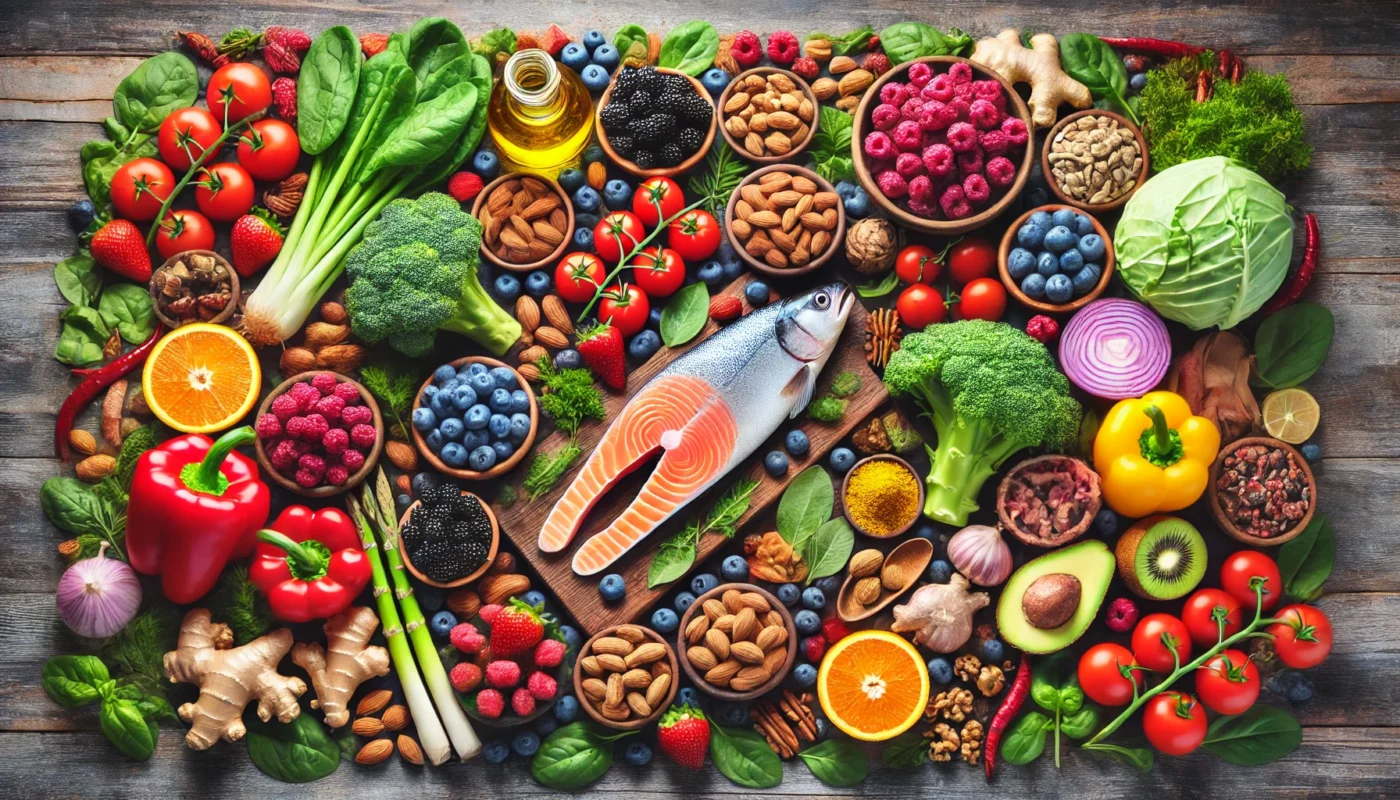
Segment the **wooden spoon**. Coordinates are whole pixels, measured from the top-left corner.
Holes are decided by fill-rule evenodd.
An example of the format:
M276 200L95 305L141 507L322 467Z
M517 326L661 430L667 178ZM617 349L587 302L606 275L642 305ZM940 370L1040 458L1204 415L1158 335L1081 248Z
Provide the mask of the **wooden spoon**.
M870 606L863 606L853 598L855 581L848 575L839 592L837 600L837 611L840 619L846 622L857 622L868 618L881 611L916 584L932 559L934 548L930 539L914 538L902 543L889 552L881 566L892 564L899 566L905 579L902 587L896 591L882 588L879 600Z

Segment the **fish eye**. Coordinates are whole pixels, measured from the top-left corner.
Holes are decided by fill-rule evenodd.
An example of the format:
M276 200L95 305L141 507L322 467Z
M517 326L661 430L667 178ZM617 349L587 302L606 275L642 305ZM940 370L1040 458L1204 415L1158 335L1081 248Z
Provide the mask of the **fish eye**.
M830 298L827 292L820 292L814 296L814 303L818 309L826 309L830 304Z

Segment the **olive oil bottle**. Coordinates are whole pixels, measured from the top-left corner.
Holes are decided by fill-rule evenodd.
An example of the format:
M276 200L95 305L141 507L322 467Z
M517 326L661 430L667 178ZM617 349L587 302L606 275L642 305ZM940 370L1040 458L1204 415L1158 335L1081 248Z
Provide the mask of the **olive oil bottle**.
M516 52L505 65L502 77L493 90L488 110L488 128L504 170L533 173L552 178L565 169L577 166L591 138L594 120L592 97L578 74L571 69L564 69L543 49L527 49Z

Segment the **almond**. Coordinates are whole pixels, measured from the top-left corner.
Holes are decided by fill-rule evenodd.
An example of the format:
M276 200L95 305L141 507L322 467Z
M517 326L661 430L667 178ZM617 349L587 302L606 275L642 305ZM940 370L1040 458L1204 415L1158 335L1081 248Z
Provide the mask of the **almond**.
M396 740L399 752L402 758L406 761L412 764L421 766L425 761L421 749L416 741L412 738L406 735L400 734Z
M600 677L605 674L596 656L590 655L582 657L579 661L579 667L587 674L594 677Z
M718 660L723 660L729 657L731 643L729 637L722 631L713 628L706 633L705 641L705 645L714 655Z
M561 298L554 295L544 297L541 303L544 316L552 327L567 335L575 333L573 322Z
M385 689L379 689L366 694L361 700L356 709L356 716L364 716L376 713L385 708L393 698L392 691Z
M492 575L514 573L515 557L507 551L501 550L496 555L487 569L485 574Z
M374 737L379 735L385 728L384 724L378 719L371 717L362 717L357 719L352 723L351 732L357 736L368 737Z
M400 474L395 480L395 486L398 490L400 494L411 495L412 493L411 480L407 474Z
M787 626L782 614L775 610L768 611L764 620L766 627L773 627L778 626L785 627Z
M848 566L848 570L851 576L858 579L868 577L877 573L884 561L884 556L879 550L871 548L856 553L851 559Z
M758 630L759 626L754 610L746 606L736 615L732 631L732 639L736 642L743 640L751 640Z
M817 231L812 237L810 248L812 255L821 255L826 249L832 240L831 235L825 231Z
M641 644L647 641L648 637L645 631L640 627L633 625L622 625L617 628L614 635L627 641L635 645Z
M772 203L779 208L788 208L797 205L801 200L804 195L800 192L793 189L789 189L773 193L769 198Z
M880 577L870 576L858 580L852 591L853 598L863 606L868 606L879 600L881 586Z
M560 200L557 194L550 192L531 202L519 215L528 221L545 216L560 206Z
M634 646L626 640L615 636L609 636L596 639L591 648L595 654L608 654L620 656L626 656L633 652Z
M733 138L740 139L745 138L750 131L749 123L743 118L738 116L732 116L727 119L725 123L725 129Z
M769 114L767 120L768 125L780 131L795 131L802 122L795 115L787 111L780 111Z
M646 642L637 647L634 651L626 656L624 660L629 668L652 663L666 657L667 651L665 645L657 642Z
M833 53L833 48L830 40L818 38L816 39L809 39L804 46L804 51L806 56L818 62L825 62L831 60Z
M668 673L659 676L652 680L645 691L645 698L648 704L654 709L660 706L666 697L672 682L672 676Z
M534 330L534 336L539 343L554 350L568 348L569 344L567 337L564 332L556 328L549 326L541 326Z
M737 296L730 295L717 295L710 300L709 313L710 318L717 322L723 323L738 318L742 313L742 303ZM703 620L704 617L697 617Z
M648 670L640 668L635 668L627 671L623 676L623 682L625 687L629 689L645 689L652 683L652 676Z
M747 666L740 670L729 682L729 689L738 692L746 692L756 689L766 683L771 677L770 673L762 666Z
M604 699L604 705L611 706L615 706L623 702L625 694L625 689L621 673L614 673L608 676L606 683L606 691Z
M652 708L646 700L644 694L637 692L629 692L626 696L626 704L633 714L639 718L645 718L651 716L652 712Z
M305 346L314 351L327 346L343 343L350 337L350 326L343 324L333 324L326 322L313 322L306 326L304 338Z
M862 93L872 85L874 78L873 74L863 69L856 69L847 73L840 78L838 85L839 92L843 98Z
M522 364L516 371L529 382L538 382L540 378L540 372L537 366L533 364Z
M743 592L740 596L740 600L743 606L754 610L756 614L759 612L765 612L770 610L771 606L768 600L763 595L756 592Z
M854 59L846 56L837 56L832 58L828 66L829 71L833 75L842 75L857 69L858 65Z
M721 596L723 604L728 612L732 614L737 614L744 606L741 598L743 594L736 589L727 589Z
M446 605L458 619L466 620L475 616L479 610L482 604L478 595L475 591L468 589L459 589L450 593L446 599Z
M529 591L530 581L528 577L518 574L503 574L488 576L482 579L478 585L481 595L481 599L484 604L502 604L511 598Z
M730 614L726 614L714 620L712 627L713 629L721 631L728 636L732 634L736 617Z
M704 672L704 680L708 683L719 686L726 686L739 671L743 667L737 660L729 659Z
M729 613L724 604L719 599L711 598L704 601L702 607L703 613L713 621Z
M519 354L519 359L522 364L537 364L543 358L549 358L548 352L543 346L535 345L521 350Z
M786 255L779 249L775 248L767 251L764 255L764 261L775 269L780 269L787 268L790 262Z
M418 458L416 450L407 443L392 440L386 442L384 446L384 453L397 468L405 472L412 472L418 469Z
M631 711L625 704L621 703L615 704L604 704L599 709L599 713L606 719L619 722L628 720L631 716Z
M112 474L116 465L116 459L110 455L99 453L87 457L75 465L76 476L84 482L95 483Z
M765 652L770 651L787 643L787 631L785 626L769 626L762 629L758 634L754 643Z
M778 646L766 652L762 666L765 671L770 675L776 674L782 670L787 661L787 648L782 646ZM787 631L783 627L781 630Z
M839 91L839 85L837 81L829 77L821 77L812 84L813 92L819 101L826 101L831 99L837 95Z
M381 718L385 730L392 731L398 731L404 729L408 724L410 720L408 710L404 705L398 704L387 707Z
M880 578L882 587L887 590L892 591L896 591L901 590L904 586L904 574L899 564L891 563L886 563L882 569Z
M356 763L362 765L376 765L382 763L390 757L394 750L394 742L388 739L376 739L367 743L355 756Z
M743 92L734 92L726 101L723 107L724 113L729 114L736 113L750 104L750 94Z
M756 211L746 220L752 225L763 228L771 228L778 227L781 223L781 218L775 211L768 210Z
M603 681L595 677L591 677L583 680L581 684L584 695L594 702L600 702L606 697L607 686Z
M342 373L352 372L360 367L364 363L366 356L365 348L359 344L349 343L325 346L315 353L317 366Z
M751 130L745 137L743 142L743 146L746 151L752 155L757 156L764 156L766 153L763 139L760 133Z
M343 325L348 323L348 314L343 304L333 301L326 301L321 304L319 308L319 315L322 321L328 323L335 325Z
M730 222L730 228L740 240L746 240L752 235L753 227L744 219L737 216ZM739 202L743 205L743 200Z
M601 192L607 180L607 176L606 165L601 161L596 161L589 165L586 176L588 185L597 191Z
M704 646L691 646L686 652L686 656L691 665L698 670L705 671L713 669L718 663L714 653Z
M841 97L834 105L837 109L849 114L853 115L860 104L862 96L856 95Z
M749 666L761 665L765 656L764 650L754 643L747 641L737 641L732 646L730 652L731 656L743 664Z
M281 355L279 362L279 371L284 378L290 378L303 372L310 371L316 368L317 356L312 350L302 347L287 347Z
M517 300L515 306L515 316L524 331L534 333L540 324L541 316L540 308L534 299L527 295L522 295Z
M709 627L709 618L703 615L695 615L687 625L685 632L685 636L688 643L694 645L702 641Z

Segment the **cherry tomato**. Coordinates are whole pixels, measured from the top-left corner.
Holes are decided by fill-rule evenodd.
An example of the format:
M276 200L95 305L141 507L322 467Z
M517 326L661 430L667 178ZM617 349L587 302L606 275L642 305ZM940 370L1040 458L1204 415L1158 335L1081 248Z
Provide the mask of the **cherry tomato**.
M1197 669L1195 675L1196 691L1202 703L1211 710L1221 714L1232 715L1243 713L1253 705L1259 696L1261 683L1257 668L1243 652L1233 649L1226 649Z
M264 181L281 181L294 171L301 153L298 138L294 128L282 120L264 119L253 123L247 131L240 136L237 151L238 162L256 179Z
M163 258L168 259L182 252L190 250L212 250L215 243L215 231L213 225L204 215L192 210L171 210L161 223L155 241L157 249Z
M651 298L669 297L683 285L685 277L685 262L675 250L668 248L660 248L653 245L644 249L633 262L633 278L641 289Z
M1207 649L1217 644L1222 638L1230 636L1242 629L1241 604L1227 592L1213 588L1204 588L1196 591L1187 599L1183 607L1181 618L1187 629L1192 643L1199 648ZM1216 617L1217 609L1222 613L1225 624L1222 637Z
M953 306L954 316L959 319L978 319L990 321L999 321L1004 313L1007 301L1007 291L998 279L983 277L971 280L960 290L958 299Z
M589 253L578 252L565 255L556 267L555 282L558 293L563 300L574 303L586 303L592 299L606 277L606 271L599 257Z
M598 307L598 319L615 327L623 337L629 337L641 331L646 325L650 309L650 305L646 294L636 286L627 284L614 285L605 291Z
M636 214L625 211L616 211L607 215L595 225L594 232L595 251L603 261L615 264L620 261L623 255L630 253L637 244L646 237L646 231L642 221Z
M1252 616L1258 603L1255 590L1251 584L1255 577L1264 578L1262 602L1263 610L1268 611L1277 606L1282 596L1282 580L1276 561L1259 551L1240 551L1228 556L1222 565L1220 582L1223 589L1237 600L1248 615Z
M967 284L977 279L991 276L997 265L997 251L991 243L982 238L965 238L950 248L948 262L950 279L957 285Z
M1138 665L1131 651L1120 645L1112 643L1101 643L1088 649L1080 659L1078 667L1078 680L1085 695L1095 702L1108 706L1126 706L1134 697L1134 682L1140 688L1143 682L1141 670L1131 669ZM1125 677L1125 670L1131 677Z
M693 263L709 258L718 249L721 238L720 225L709 212L695 208L672 222L668 228L668 241L671 247L687 261Z
M903 290L896 302L896 309L901 322L911 329L920 330L931 324L942 322L946 316L946 305L944 299L937 290L921 283L915 283Z
M922 245L908 245L898 253L895 264L895 270L899 279L906 284L920 283L931 286L940 274L941 266L939 255L929 247Z
M1320 609L1310 605L1296 604L1281 609L1275 617L1281 621L1268 626L1267 631L1275 637L1274 646L1280 659L1288 666L1297 669L1306 669L1320 664L1328 655L1332 646L1333 636L1330 621Z
M250 210L254 203L254 181L244 168L233 162L221 162L201 169L195 196L196 202L200 210L211 219L220 222L232 222Z
M1171 673L1177 666L1171 654L1174 648L1182 665L1190 660L1191 642L1188 630L1181 620L1168 614L1158 613L1149 615L1140 620L1132 633L1131 642L1132 651L1138 663L1146 668L1163 673Z
M234 62L221 67L212 74L206 90L206 102L214 117L225 125L236 122L265 110L272 102L270 83L265 73L253 64L242 62Z
M160 211L162 205L174 189L176 180L170 168L154 158L137 158L118 168L111 181L111 199L119 217L142 222L153 220Z
M632 210L648 228L655 228L663 219L668 219L681 211L685 206L684 195L678 183L669 177L652 177L641 183L635 191L632 203Z
M222 132L222 127L216 118L205 108L188 107L172 111L160 125L158 137L158 149L162 160L173 169L184 172L214 144Z
M1166 691L1151 698L1143 707L1143 728L1147 739L1156 749L1167 755L1180 756L1188 754L1201 745L1207 735L1208 725L1204 709L1191 695L1174 691Z

